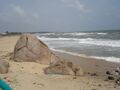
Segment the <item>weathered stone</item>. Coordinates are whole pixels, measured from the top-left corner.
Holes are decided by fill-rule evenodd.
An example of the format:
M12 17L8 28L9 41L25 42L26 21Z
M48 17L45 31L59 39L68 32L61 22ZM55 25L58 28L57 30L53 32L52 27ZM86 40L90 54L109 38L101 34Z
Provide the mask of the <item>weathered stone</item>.
M45 74L57 74L70 75L74 75L74 73L71 68L68 67L65 62L61 61L58 61L57 63L48 67L44 69Z
M14 50L13 60L15 61L19 61L19 62L23 61L36 62L44 64L48 64L57 59L56 55L55 57L54 55L49 49L47 45L41 41L35 36L30 34L23 34L19 39L16 44Z
M120 78L119 78L114 82L118 85L120 85Z
M9 63L5 60L0 60L0 73L3 74L8 73L9 65Z
M114 77L112 76L108 76L108 80L114 80Z
M91 76L98 76L98 74L96 73L91 73Z
M110 71L106 71L107 76L108 75L111 75Z
M71 62L59 61L54 64L52 64L48 67L44 69L45 74L57 74L68 75L72 75L79 76L83 75L83 72L81 68L75 65Z
M84 75L84 73L81 67L72 63L73 62L67 62L67 64L73 71L75 75L76 76L80 76Z

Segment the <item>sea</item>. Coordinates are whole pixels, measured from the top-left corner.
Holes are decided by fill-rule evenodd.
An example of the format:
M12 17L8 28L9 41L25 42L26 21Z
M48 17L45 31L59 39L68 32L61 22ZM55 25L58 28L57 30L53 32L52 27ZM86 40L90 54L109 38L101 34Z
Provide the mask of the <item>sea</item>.
M66 32L57 33L59 32L53 33L36 33L37 37L48 45L49 48L55 51L64 53L78 56L87 57L93 58L100 59L112 62L120 63L120 31L117 31L113 30L111 31L97 31L75 32Z

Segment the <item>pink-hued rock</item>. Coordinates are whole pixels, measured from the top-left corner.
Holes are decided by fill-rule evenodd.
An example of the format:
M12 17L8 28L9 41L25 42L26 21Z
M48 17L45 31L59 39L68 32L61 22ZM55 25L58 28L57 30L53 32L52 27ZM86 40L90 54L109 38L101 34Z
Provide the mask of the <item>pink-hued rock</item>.
M41 41L35 36L30 34L25 34L21 35L15 46L14 51L13 60L16 61L20 61L18 62L24 61L33 62L37 62L43 64L48 64L52 62L53 61L55 60L53 59L57 59L55 55L54 57L54 55L49 49L47 45Z

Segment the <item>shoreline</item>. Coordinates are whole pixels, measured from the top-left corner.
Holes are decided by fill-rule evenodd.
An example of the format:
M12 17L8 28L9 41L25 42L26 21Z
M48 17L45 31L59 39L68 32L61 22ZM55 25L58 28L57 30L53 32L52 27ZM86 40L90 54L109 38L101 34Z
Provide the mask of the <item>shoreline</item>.
M97 71L103 72L104 72L104 73L99 73L101 74L105 75L103 74L106 72L104 71L110 70L117 67L120 67L120 63L107 61L102 59L97 59L89 57L82 55L84 56L79 56L66 53L52 50L52 52L53 52L61 58L65 59L66 61L70 61L74 63L79 65L84 68L86 72L90 72L89 71L93 73L94 72L99 72ZM5 50L5 53L10 52L8 53L13 52L14 48L15 45L20 35L15 35L17 36L5 36L2 38L0 38L1 43L0 48L1 55L0 56L2 55L2 51L4 52ZM3 46L2 44L3 42ZM5 48L6 47L8 48ZM99 69L100 68L102 69Z
M85 54L80 54L71 52L63 51L65 50L60 50L52 48L49 48L54 52L55 52L67 54L69 55L81 57L91 59L101 60L113 63L117 63L115 64L119 63L120 65L120 61L117 60L117 61L112 60L114 61L110 60L108 60L103 57L95 56L88 56ZM116 58L114 57L113 57L114 59ZM119 59L120 59L120 58L119 57Z
M53 51L55 54L61 58L62 58L67 61L70 61L76 64L81 66L87 75L88 74L92 73L90 74L94 73L98 74L100 77L101 78L105 78L106 74L106 71L112 70L116 68L116 67L120 67L120 64L118 63L106 61L102 59L97 59L86 57L77 56L64 53Z
M67 54L53 51L53 53L54 53L61 58L67 61L70 61L78 65L80 65L85 73L85 75L80 77L78 75L75 79L75 76L67 75L47 75L43 73L43 68L47 67L48 66L32 62L15 62L10 60L10 56L5 56L7 55L12 52L13 52L14 48L15 45L19 37L20 36L5 36L7 37L0 38L0 59L4 59L10 62L10 69L8 73L6 74L0 74L1 78L5 80L7 82L16 90L120 90L120 87L115 85L115 83L113 82L105 81L106 77L105 73L107 69L108 70L111 70L117 67L118 66L120 66L120 64L106 61L99 59L101 60L96 59L88 58L77 56ZM94 73L98 74L96 75L98 76L92 76L90 75ZM24 83L23 81L24 79Z

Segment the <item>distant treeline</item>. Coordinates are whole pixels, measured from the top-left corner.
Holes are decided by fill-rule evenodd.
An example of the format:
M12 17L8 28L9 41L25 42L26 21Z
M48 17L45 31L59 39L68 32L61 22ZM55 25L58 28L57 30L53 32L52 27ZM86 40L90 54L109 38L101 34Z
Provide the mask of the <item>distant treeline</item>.
M4 35L19 35L23 33L20 32L10 32L6 31Z
M9 32L7 31L3 33L0 33L0 36L9 36L16 35L20 35L24 33L29 33L33 34L38 33L51 33L49 32Z

